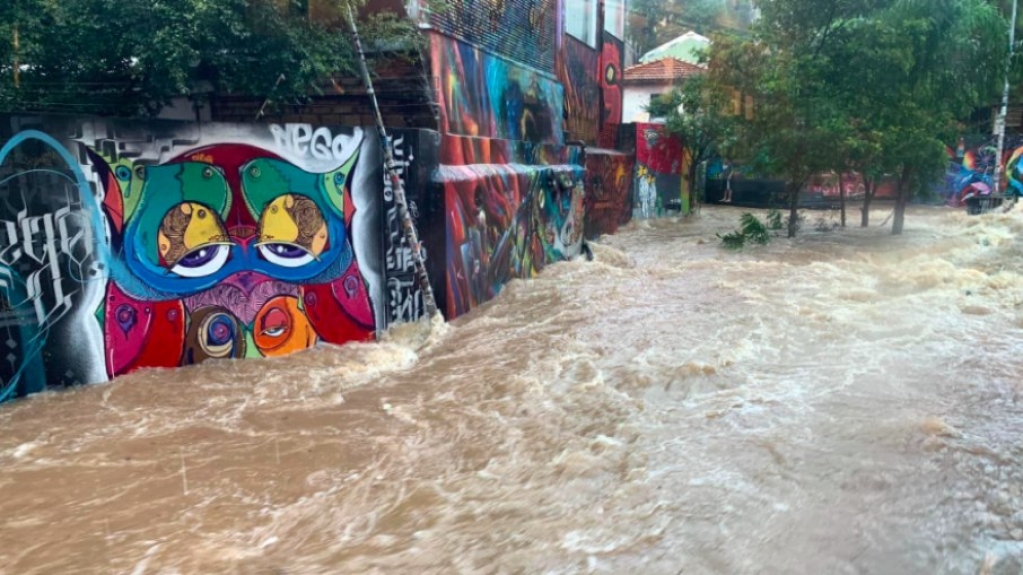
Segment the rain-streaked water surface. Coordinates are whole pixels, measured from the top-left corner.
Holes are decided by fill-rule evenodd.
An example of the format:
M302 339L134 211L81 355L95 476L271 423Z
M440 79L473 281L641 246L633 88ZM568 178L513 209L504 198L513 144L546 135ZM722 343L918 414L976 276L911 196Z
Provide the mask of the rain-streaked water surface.
M1020 573L1023 558L1023 212L967 217L961 210L915 208L903 237L891 237L883 227L820 232L811 213L801 237L731 254L719 248L714 234L737 226L739 210L707 207L697 219L639 222L593 246L597 261L554 264L533 280L512 282L498 299L449 325L401 327L377 344L317 349L283 359L209 363L190 369L141 372L107 384L38 396L0 408L0 573L8 575L88 573L239 574L387 573L857 574Z

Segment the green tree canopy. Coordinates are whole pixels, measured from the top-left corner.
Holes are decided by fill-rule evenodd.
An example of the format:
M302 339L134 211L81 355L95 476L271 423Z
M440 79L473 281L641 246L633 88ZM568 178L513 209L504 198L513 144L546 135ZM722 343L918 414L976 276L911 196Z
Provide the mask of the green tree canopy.
M732 101L731 94L723 90L720 85L712 83L704 75L695 75L684 80L682 84L660 98L652 101L648 108L652 116L665 118L665 130L679 137L688 160L686 178L689 191L695 194L695 183L700 164L710 159L721 150L728 150L733 144L733 125L736 120L732 111Z
M0 7L0 110L32 110L111 115L154 115L175 96L186 96L211 90L264 97L271 94L280 99L300 97L316 91L334 73L354 73L354 55L347 36L324 21L307 18L306 2L269 0L6 0ZM343 0L330 0L339 7Z
M899 185L892 233L901 233L908 194L938 175L944 163L943 140L948 141L952 130L976 108L993 102L1005 62L1007 23L995 6L984 0L776 0L761 4L763 17L746 40L719 38L712 44L710 82L752 97L755 111L738 124L743 157L762 171L785 178L790 214L789 234L793 236L798 194L811 174L852 165L875 178L884 172L897 175Z
M718 29L742 30L746 28L753 12L753 3L749 0L738 2L730 9L726 0L629 0L629 39L635 48L638 56L691 30L706 35Z

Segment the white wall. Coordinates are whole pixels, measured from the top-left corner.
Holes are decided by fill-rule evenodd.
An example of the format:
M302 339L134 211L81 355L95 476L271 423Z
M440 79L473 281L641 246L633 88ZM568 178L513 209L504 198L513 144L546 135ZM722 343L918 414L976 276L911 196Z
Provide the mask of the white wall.
M632 86L625 85L623 92L623 122L627 123L641 121L649 121L644 107L650 103L651 95L667 93L671 88L667 86L650 85Z
M174 97L167 106L163 108L158 116L159 119L163 119L189 121L197 121L196 112L191 101L185 97ZM206 103L200 111L199 121L210 121L210 106Z

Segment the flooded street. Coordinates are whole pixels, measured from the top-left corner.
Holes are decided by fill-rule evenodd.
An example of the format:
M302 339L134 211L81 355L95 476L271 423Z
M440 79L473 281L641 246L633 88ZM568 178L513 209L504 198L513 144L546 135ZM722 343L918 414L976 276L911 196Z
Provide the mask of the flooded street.
M592 246L597 260L553 265L532 281L515 281L494 301L449 325L402 327L381 343L317 349L282 359L216 362L179 370L139 372L107 384L36 396L0 408L0 574L530 574L1016 574L1023 566L1023 212L967 217L964 210L912 207L902 238L877 225L892 209L881 205L870 228L820 232L817 220L831 214L809 212L801 237L733 253L720 249L715 235L737 227L740 209L707 207L694 219L638 222Z

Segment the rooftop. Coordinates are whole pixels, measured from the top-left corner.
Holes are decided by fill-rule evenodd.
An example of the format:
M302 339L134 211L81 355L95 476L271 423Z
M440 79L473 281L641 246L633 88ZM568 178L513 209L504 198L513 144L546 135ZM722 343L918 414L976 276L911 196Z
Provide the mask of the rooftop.
M625 69L624 76L624 83L629 84L671 82L705 72L705 68L670 57L643 64L635 65Z
M670 57L693 64L698 64L700 51L707 49L711 39L691 31L649 51L640 58L640 62L647 63Z

